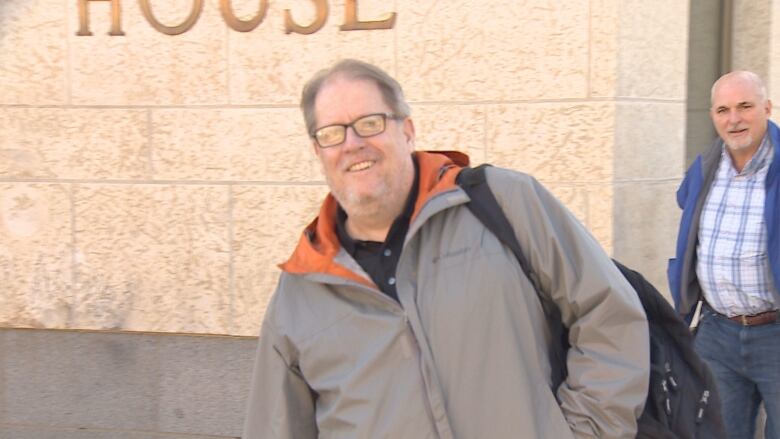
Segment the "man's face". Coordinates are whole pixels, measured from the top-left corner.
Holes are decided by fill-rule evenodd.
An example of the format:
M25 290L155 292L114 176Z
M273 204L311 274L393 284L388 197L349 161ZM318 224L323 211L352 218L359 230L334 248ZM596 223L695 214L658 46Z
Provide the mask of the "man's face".
M369 137L360 138L351 127L347 128L344 143L323 149L313 140L313 148L321 163L326 180L333 194L350 217L375 214L387 204L392 206L406 199L413 179L414 171L411 155L414 148L414 129L411 119L397 120L387 118L385 132ZM391 109L384 101L378 87L372 81L351 79L341 76L328 79L318 93L314 105L314 112L317 129L334 124L349 124L363 116L379 113L391 113Z
M711 113L712 120L718 134L724 141L732 152L750 152L756 150L763 138L767 128L767 121L771 113L771 103L768 99L763 101L755 83L739 77L730 77L723 80L716 88L713 95Z

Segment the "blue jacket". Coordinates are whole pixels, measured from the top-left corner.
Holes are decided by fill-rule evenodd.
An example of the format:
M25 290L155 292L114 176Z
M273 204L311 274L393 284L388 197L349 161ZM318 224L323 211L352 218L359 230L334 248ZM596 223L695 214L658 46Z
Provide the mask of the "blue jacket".
M721 158L723 141L719 138L710 150L697 157L687 172L677 192L677 203L683 211L676 246L676 257L670 260L667 271L670 289L677 311L689 321L701 296L701 289L696 277L696 256L699 222L704 202L709 191ZM768 233L768 255L775 287L775 304L780 306L780 229L780 128L770 120L767 128L774 151L774 156L766 178L766 198L764 212L764 217Z

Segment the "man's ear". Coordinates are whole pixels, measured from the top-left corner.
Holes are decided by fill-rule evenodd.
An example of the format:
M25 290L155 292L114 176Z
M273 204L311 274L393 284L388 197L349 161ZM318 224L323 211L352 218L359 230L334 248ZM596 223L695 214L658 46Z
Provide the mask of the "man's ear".
M316 141L312 137L311 142L311 143L315 156L319 158L321 148L318 145Z
M768 99L766 100L765 109L767 116L770 116L771 114L772 107L772 103L770 99Z
M415 139L416 137L414 124L411 118L407 117L403 122L403 129L406 141L409 146L410 144L410 150L413 151L415 147Z

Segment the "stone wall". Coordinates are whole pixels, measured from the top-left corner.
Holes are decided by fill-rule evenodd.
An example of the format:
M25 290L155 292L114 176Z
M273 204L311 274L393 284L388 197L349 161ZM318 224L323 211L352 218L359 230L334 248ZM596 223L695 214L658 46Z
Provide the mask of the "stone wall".
M397 13L393 30L340 31L345 2L330 2L326 26L310 35L284 33L285 8L298 23L309 23L317 12L312 2L271 1L262 22L252 32L236 32L225 23L218 0L205 0L195 25L175 37L160 32L144 17L140 0L119 0L122 36L110 36L112 1L87 1L90 36L79 36L78 0L10 0L0 3L0 277L5 290L0 299L0 326L255 335L278 273L275 265L286 257L326 191L297 107L300 87L313 72L342 57L358 57L381 65L400 80L412 105L422 149L464 149L476 163L485 161L530 172L547 184L593 232L606 249L648 273L663 287L663 257L668 254L673 221L670 194L681 172L683 153L687 5L671 0L652 5L639 1L518 2L506 0L419 3L359 0L358 18L368 22ZM151 2L155 19L169 27L184 21L195 1ZM234 14L245 20L255 15L259 1L232 1Z
M255 336L279 273L276 265L289 255L303 226L313 219L326 189L297 107L301 85L316 71L345 56L380 64L400 81L411 104L421 149L459 149L470 154L474 163L488 162L532 173L560 197L611 254L646 274L661 289L666 291L665 260L672 254L678 214L673 196L684 167L688 2L624 0L460 0L441 2L361 0L316 1L270 0L262 22L249 32L233 31L222 13L248 21L257 13L260 0L205 0L194 24L175 36L158 31L184 23L199 0L134 0L86 1L88 24L79 21L79 0L1 0L0 5L0 329L0 436L14 438L234 437L239 430L244 393L226 395L218 389L245 389L251 355L244 336ZM348 6L357 4L360 21L381 21L396 13L393 29L342 31ZM231 427L198 425L200 398L229 402L208 407L232 421ZM323 27L312 34L285 33L285 15L301 26L325 18ZM171 355L162 364L155 359L162 346L183 354L201 344L204 356ZM177 399L206 382L214 384L192 401ZM234 349L237 363L227 368L221 349ZM207 371L190 381L172 378L193 369ZM166 378L161 388L147 377ZM82 370L100 383L79 377ZM317 3L330 9L318 15Z

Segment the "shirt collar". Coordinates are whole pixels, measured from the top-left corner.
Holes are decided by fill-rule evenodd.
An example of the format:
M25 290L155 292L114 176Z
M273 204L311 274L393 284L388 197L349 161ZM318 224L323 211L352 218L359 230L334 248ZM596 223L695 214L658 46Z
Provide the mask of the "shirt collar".
M729 165L730 171L733 175L748 176L754 174L763 168L769 161L770 156L773 151L768 131L766 132L756 152L744 167L741 172L737 172L733 165L733 161L727 151L727 146L723 143L722 155L726 158Z

